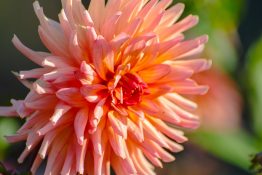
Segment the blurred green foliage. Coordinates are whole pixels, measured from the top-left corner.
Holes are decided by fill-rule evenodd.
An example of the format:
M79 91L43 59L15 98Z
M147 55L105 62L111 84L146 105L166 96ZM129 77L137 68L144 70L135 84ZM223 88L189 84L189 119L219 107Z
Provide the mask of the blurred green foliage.
M252 123L257 134L261 139L257 139L257 136L252 135L243 128L239 128L239 130L235 132L221 132L221 133L210 131L201 130L191 135L193 141L201 147L216 156L225 161L249 171L251 157L262 148L262 89L261 91L262 83L262 38L255 46L251 48L248 58L250 62L247 64L248 68L248 76L244 85L248 85L249 89L246 93L250 95L251 110L252 109L254 118ZM224 70L232 74L235 72L239 56L240 43L237 32L241 17L245 14L244 7L246 2L243 0L231 1L233 0L182 0L186 5L186 14L197 14L200 18L199 25L190 31L189 35L193 35L205 33L209 35L209 42L206 46L205 54L208 58L212 59L215 66L218 66ZM175 3L179 1L174 1Z
M255 140L249 135L246 132L242 131L231 133L221 133L209 131L205 131L201 130L192 135L191 139L200 146L209 152L213 154L219 158L227 162L235 165L248 171L251 165L251 160L250 162L252 155L253 155L259 151L259 150L255 145Z
M14 134L19 127L19 126L15 119L5 118L1 118L0 121L0 160L2 160L5 155L6 149L7 149L9 145L6 139L5 140L5 136L9 135Z
M249 96L248 97L253 118L252 119L252 125L255 132L259 138L260 139L258 143L261 147L262 150L262 36L250 49L247 58L248 63L247 61L246 67L247 71L245 84L247 85L247 91Z
M230 72L234 72L238 58L236 47L235 45L238 41L236 34L237 27L242 16L245 2L244 0L236 0L238 1L227 0L175 0L174 3L181 2L185 3L186 7L185 11L186 11L185 15L190 14L196 14L200 17L200 21L197 27L190 31L190 35L196 36L196 34L202 34L204 33L209 35L209 41L207 45L205 51L207 56L212 59L215 64Z

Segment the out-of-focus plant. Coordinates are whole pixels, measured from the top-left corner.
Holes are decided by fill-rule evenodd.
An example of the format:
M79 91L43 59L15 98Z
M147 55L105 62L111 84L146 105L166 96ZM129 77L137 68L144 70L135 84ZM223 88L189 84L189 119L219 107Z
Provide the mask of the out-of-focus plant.
M18 125L16 121L11 119L5 119L1 118L0 121L0 160L4 160L3 159L5 155L4 155L9 145L6 140L4 136L9 135L15 133L15 132L18 128Z
M249 102L253 118L252 119L252 126L253 130L259 138L260 141L257 144L262 147L262 36L261 39L255 44L250 48L247 58L247 63L246 65L247 73L244 72L244 75L247 75L244 83L243 84L247 85L247 87L246 91L248 92Z
M211 70L212 74L199 75L199 78L204 82L208 81L211 88L209 92L206 96L200 97L199 102L200 109L198 112L202 117L203 125L198 132L192 134L192 138L196 144L208 151L217 157L222 159L243 169L248 170L251 164L250 160L250 156L258 151L261 145L257 144L256 138L251 135L240 123L242 110L241 105L242 98L237 86L233 79L229 76L235 72L239 54L239 47L240 45L237 30L241 16L244 12L244 7L245 1L243 0L234 1L230 0L222 0L218 1L210 0L181 0L190 7L189 11L198 14L201 20L200 26L192 32L204 32L208 33L210 40L205 50L206 57L213 59L215 69ZM262 117L258 117L262 112L262 92L257 88L262 87L262 60L260 65L256 64L258 70L260 67L260 73L257 72L257 76L261 75L259 79L252 75L250 75L256 82L257 91L260 91L260 101L258 101L258 97L256 97L256 101L252 100L257 104L252 108L257 108L255 113L254 122L255 130L261 134L258 135L262 136ZM252 71L254 66L251 66Z
M256 154L252 160L252 164L251 169L255 171L255 173L262 173L262 152L257 154Z
M245 0L239 0L235 1L229 0L218 0L220 1L212 0L180 0L192 9L187 9L188 13L194 12L199 15L201 21L198 27L193 30L192 33L199 32L197 33L206 32L209 36L209 42L205 50L208 57L212 58L215 65L218 65L229 72L233 72L235 68L237 61L238 57L236 47L238 44L237 27L239 23L241 15L243 11ZM173 1L177 2L178 0Z

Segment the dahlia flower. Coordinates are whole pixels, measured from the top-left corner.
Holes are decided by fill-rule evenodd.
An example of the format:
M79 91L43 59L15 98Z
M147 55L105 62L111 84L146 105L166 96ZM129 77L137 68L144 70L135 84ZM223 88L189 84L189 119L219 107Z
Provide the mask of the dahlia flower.
M63 9L59 15L59 23L47 18L38 2L34 2L34 9L40 23L38 32L43 43L51 53L34 51L23 45L15 35L12 41L16 48L41 68L15 73L18 78L30 91L24 100L11 100L12 106L0 108L0 115L7 116L18 116L26 119L24 124L15 134L6 138L11 142L26 141L26 147L17 161L22 162L32 150L40 146L31 169L32 174L35 174L41 162L48 159L44 175L65 175L88 174L93 175L110 174L110 166L119 175L133 174L146 175L154 174L154 166L162 167L161 160L165 162L173 161L174 157L167 151L176 152L180 151L184 148L179 144L187 140L180 128L196 128L199 124L198 117L191 113L198 105L182 96L190 94L205 94L208 88L198 84L192 79L192 75L210 67L210 61L198 57L208 39L206 35L186 41L182 33L198 23L198 17L191 15L177 22L183 11L184 5L180 3L168 8L173 0L108 0L106 4L104 0L92 0L87 11L80 0L62 0Z

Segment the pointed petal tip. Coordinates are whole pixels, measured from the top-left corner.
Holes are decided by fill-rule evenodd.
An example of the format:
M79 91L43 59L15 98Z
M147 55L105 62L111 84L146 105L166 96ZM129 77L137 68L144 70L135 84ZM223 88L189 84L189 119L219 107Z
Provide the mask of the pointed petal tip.
M182 7L183 8L185 8L185 4L180 2L175 5Z
M202 88L202 93L201 91L200 95L204 95L208 93L210 87L208 86L202 86L201 90Z
M207 61L207 69L210 69L213 63L213 61L211 59Z
M12 74L19 78L19 76L20 76L18 72L14 71L11 71Z
M11 40L13 43L19 41L18 36L17 38L16 34L13 34L12 40Z
M206 34L204 35L199 38L199 42L202 44L207 43L209 39L209 36Z
M33 6L35 7L40 6L39 2L36 0L33 2Z
M175 4L176 8L181 9L179 10L184 11L185 7L185 4L180 2Z
M23 162L22 158L18 158L17 161L19 164L22 164Z
M90 125L95 128L96 128L98 124L98 120L96 119L94 119L90 121Z
M84 143L84 137L82 136L78 138L78 142L80 146L81 144L81 147Z

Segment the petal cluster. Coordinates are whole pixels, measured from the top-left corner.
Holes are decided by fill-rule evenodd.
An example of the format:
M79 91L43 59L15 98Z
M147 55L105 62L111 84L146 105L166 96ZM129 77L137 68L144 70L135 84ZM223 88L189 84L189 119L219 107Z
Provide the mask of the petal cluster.
M191 113L197 108L197 104L187 99L183 95L198 95L206 93L208 87L197 84L192 78L193 74L209 69L211 62L198 57L208 39L206 35L193 39L185 40L183 32L198 24L198 17L190 15L183 19L178 21L184 9L184 5L180 3L170 7L172 0L108 0L106 4L104 0L91 0L88 10L82 5L81 0L62 0L62 10L59 16L59 22L53 21L45 16L42 8L37 1L33 3L35 12L40 22L38 30L41 40L50 53L34 51L22 44L16 36L12 39L15 47L29 59L41 67L15 74L19 79L30 91L24 100L12 100L12 107L0 107L0 114L6 116L18 116L27 120L16 134L6 138L11 142L26 141L26 148L17 161L23 162L30 152L40 144L39 150L31 169L34 175L43 160L47 159L45 175L57 174L68 175L84 174L93 175L109 175L111 166L118 175L134 174L143 175L155 175L154 166L162 167L161 161L168 162L173 161L174 157L169 152L179 152L184 148L179 144L187 140L180 128L196 128L199 124L198 117Z

